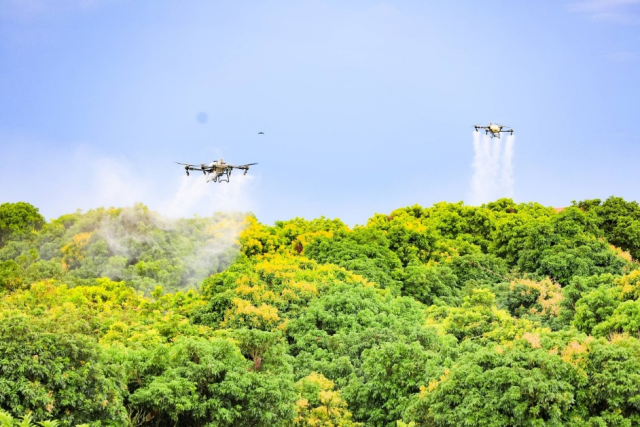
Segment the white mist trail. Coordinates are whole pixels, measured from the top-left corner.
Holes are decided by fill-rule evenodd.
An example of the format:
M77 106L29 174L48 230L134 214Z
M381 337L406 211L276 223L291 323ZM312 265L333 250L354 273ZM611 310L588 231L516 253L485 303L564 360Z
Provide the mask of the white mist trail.
M514 146L515 140L515 136L510 135L506 138L504 150L502 158L502 176L501 180L503 184L504 190L504 197L513 197L514 185L513 166Z
M217 211L249 211L253 209L250 187L254 177L250 175L239 175L231 177L231 183L223 182L219 183L211 182L207 183L202 175L190 176L181 176L179 185L173 195L159 203L158 210L168 217L186 217L194 213L202 213L209 215Z
M111 207L122 208L117 216L105 215L95 232L106 240L110 252L114 255L129 261L133 255L130 248L142 245L154 248L160 255L167 252L166 242L157 234L147 231L156 228L162 230L170 236L182 235L187 236L191 246L172 258L172 262L184 269L180 284L175 282L176 290L197 287L204 278L227 267L238 254L240 233L248 224L245 220L246 213L253 210L255 176L239 174L232 176L229 183L208 183L202 174L187 176L180 169L170 168L171 173L176 176L162 177L142 173L126 161L107 156L95 157L90 161L97 166L84 177L84 191L73 191L77 204L86 208ZM114 264L101 273L113 279L124 278L126 266ZM202 228L198 231L183 218L190 218ZM145 204L149 209L141 208L137 203Z
M476 205L488 202L503 197L512 197L514 184L513 173L513 159L515 138L511 135L507 136L504 142L499 138L492 138L487 135L483 135L478 132L473 132L473 143L474 151L471 204Z

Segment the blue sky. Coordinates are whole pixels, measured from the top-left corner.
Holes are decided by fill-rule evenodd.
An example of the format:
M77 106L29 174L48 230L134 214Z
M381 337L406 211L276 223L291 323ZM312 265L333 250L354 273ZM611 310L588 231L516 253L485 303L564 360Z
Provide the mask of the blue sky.
M46 217L107 205L129 205L137 201L174 216L228 209L252 210L264 223L295 217L338 217L350 224L363 223L374 213L414 204L470 200L472 169L472 125L497 121L515 128L514 199L564 207L573 200L619 196L634 200L640 199L636 173L640 151L640 83L640 0L536 1L233 1L150 2L115 0L5 0L0 3L0 202L25 200L37 206ZM222 157L230 163L260 162L246 178L233 176L231 184L206 184L201 176L186 178L173 161L199 163Z

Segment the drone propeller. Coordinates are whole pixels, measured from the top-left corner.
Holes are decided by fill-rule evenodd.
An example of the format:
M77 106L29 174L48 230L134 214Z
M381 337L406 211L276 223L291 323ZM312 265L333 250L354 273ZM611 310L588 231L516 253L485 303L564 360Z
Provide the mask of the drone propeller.
M242 175L247 175L248 171L250 166L259 164L257 163L249 163L251 164L246 164L238 167L239 169L243 169L244 170L244 174Z

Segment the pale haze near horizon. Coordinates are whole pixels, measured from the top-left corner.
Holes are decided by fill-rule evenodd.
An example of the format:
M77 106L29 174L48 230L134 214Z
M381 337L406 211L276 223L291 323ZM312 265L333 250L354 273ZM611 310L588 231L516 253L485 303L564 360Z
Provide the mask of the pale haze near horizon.
M573 200L619 195L631 201L640 199L635 170L640 152L637 101L640 97L640 2L607 0L560 2L455 1L451 2L390 1L137 2L114 0L8 0L0 6L0 202L26 201L36 205L48 219L80 209L143 203L169 216L208 215L217 210L251 210L265 223L296 217L338 217L350 224L363 223L375 213L415 204L428 206L439 201L472 201L473 125L496 122L514 127L513 196L517 202L535 201L552 206L566 206ZM206 184L201 174L186 177L176 162L205 163L221 158L236 164L259 162L245 177L235 172L229 184Z

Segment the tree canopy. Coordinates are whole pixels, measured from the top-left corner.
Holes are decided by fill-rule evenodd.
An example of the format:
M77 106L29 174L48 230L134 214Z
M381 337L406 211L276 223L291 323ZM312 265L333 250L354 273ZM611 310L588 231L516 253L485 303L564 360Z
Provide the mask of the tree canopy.
M631 426L640 424L640 209L637 203L614 197L576 202L560 212L536 203L516 203L506 198L481 206L441 202L430 207L412 206L372 216L365 225L350 227L337 219L295 219L262 225L252 214L219 213L207 218L167 219L142 205L77 212L46 221L33 206L25 202L0 204L0 421L1 425L244 426L552 426L556 425Z

